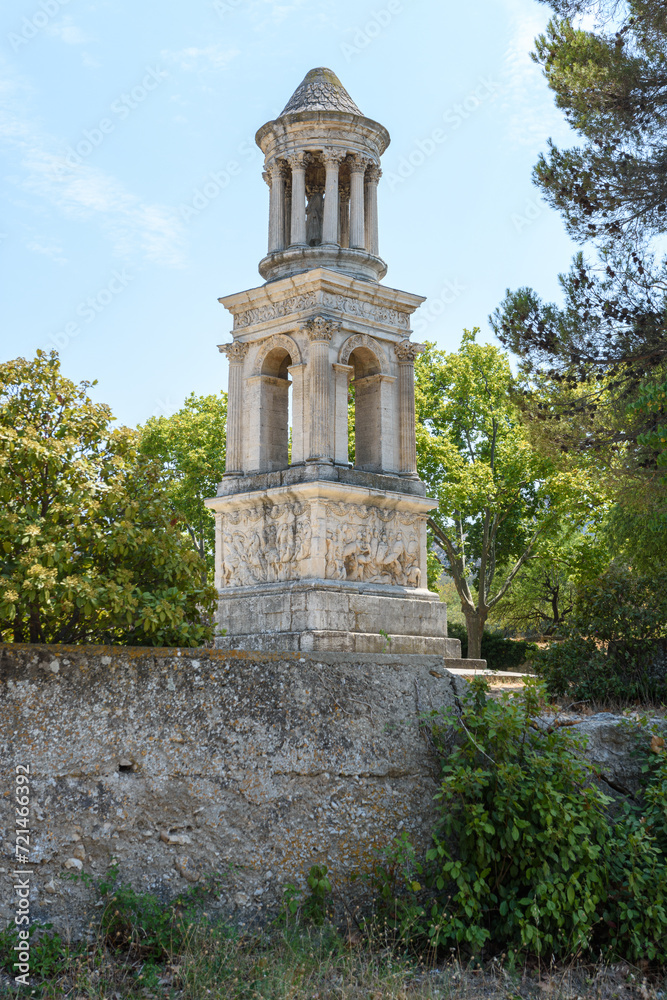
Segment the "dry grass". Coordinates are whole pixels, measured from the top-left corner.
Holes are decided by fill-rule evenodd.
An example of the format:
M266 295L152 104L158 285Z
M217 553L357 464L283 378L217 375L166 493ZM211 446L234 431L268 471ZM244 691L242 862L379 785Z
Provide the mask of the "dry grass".
M47 982L33 983L34 995L45 1000L214 1000L380 1000L532 1000L626 1000L667 1000L667 979L648 968L638 969L625 963L589 965L575 963L550 969L534 963L512 971L495 960L482 969L465 968L453 953L446 962L442 956L421 956L405 954L380 942L341 934L333 928L291 931L277 930L240 937L224 927L195 928L181 953L158 965L145 962L138 956L111 952L98 940L71 956L71 961ZM9 978L0 979L0 997L31 996L30 992L15 993Z

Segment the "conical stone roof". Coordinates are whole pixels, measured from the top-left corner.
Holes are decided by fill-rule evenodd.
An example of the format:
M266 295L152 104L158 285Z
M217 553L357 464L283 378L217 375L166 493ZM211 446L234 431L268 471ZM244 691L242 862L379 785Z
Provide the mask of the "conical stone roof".
M296 90L282 112L280 117L287 114L312 111L336 111L355 114L363 117L362 113L347 92L336 75L329 69L321 67L311 70Z

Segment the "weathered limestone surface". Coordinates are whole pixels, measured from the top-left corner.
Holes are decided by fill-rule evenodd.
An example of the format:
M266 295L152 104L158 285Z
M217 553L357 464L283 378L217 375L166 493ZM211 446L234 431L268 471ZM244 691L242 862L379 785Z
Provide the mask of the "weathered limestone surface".
M0 651L0 757L3 773L3 795L0 799L0 876L9 888L14 846L13 802L9 794L16 764L31 766L32 914L79 933L94 899L90 888L59 878L70 858L83 862L83 872L100 877L116 856L124 881L171 896L209 873L228 873L219 906L243 921L277 904L286 881L299 883L312 864L325 862L344 891L351 872L370 866L375 851L405 829L420 845L428 841L437 766L428 738L418 729L419 712L449 704L466 686L442 667L442 658L392 655L252 653L193 650L75 647L1 646ZM0 894L0 927L12 918L10 891Z

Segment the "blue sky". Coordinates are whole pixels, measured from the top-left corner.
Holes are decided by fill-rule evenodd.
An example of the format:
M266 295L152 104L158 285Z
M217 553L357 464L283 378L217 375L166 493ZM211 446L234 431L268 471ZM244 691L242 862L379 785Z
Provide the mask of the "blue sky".
M119 421L133 425L154 414L175 412L189 392L208 393L227 386L227 363L215 345L229 340L230 318L216 298L262 283L256 268L266 249L268 194L253 134L265 122L277 116L310 67L333 68L363 112L388 127L393 141L384 157L379 206L381 254L390 266L384 283L429 297L414 319L414 338L456 350L463 327L480 325L489 338L487 318L509 287L532 285L545 297L558 297L557 273L566 269L573 249L558 216L544 205L531 181L531 168L549 137L568 145L573 139L528 51L548 20L548 9L534 0L476 0L467 4L429 0L196 0L141 3L129 0L7 0L0 15L0 279L2 299L0 354L3 360L57 346L68 378L98 380L93 397L110 404Z

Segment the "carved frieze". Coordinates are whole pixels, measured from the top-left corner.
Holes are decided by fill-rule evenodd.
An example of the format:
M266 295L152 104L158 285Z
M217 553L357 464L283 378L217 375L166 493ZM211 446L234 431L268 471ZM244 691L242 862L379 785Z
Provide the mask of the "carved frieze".
M417 587L421 584L421 571L419 565L420 538L418 525L420 515L374 507L342 503L327 504L326 579Z
M368 319L387 325L409 328L409 315L390 308L379 306L367 301L330 293L324 293L322 297L322 305L326 308L336 309L359 318Z
M296 295L285 299L279 302L256 307L236 314L234 318L234 329L241 329L251 325L284 317L316 306L317 302L316 292L310 292L300 295Z
M310 507L305 504L296 502L289 504L265 505L237 510L224 515L222 519L222 568L223 586L230 587L299 579L303 573L303 563L311 556L311 540Z

